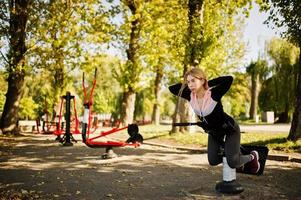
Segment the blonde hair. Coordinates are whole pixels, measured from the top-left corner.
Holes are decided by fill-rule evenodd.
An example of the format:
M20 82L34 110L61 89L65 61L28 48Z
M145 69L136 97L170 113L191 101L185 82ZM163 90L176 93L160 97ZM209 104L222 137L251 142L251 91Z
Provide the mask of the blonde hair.
M179 91L179 95L177 96L181 96L182 93L184 89L187 85L187 78L189 75L194 77L198 79L203 79L205 80L203 86L205 90L208 90L209 88L206 74L205 73L202 69L195 67L185 73L183 82L180 90Z

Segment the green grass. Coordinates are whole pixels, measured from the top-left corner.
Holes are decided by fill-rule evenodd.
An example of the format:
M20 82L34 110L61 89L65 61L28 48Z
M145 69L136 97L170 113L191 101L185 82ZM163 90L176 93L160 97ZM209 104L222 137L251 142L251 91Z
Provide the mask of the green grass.
M183 145L187 144L191 144L198 145L201 147L205 147L207 144L207 139L208 135L203 133L198 128L198 132L194 133L179 133L170 135L169 132L171 129L171 125L161 125L157 126L153 125L140 126L140 132L143 136L145 140L156 138L158 139L171 140ZM241 144L252 145L263 145L267 146L271 150L283 151L290 153L296 152L297 153L301 153L301 140L296 141L298 142L287 141L286 138L289 135L285 133L242 133L241 140Z
M301 140L299 140L295 142L289 141L286 139L288 135L288 133L264 133L266 134L258 133L246 133L242 134L242 142L243 144L254 145L263 145L268 146L270 150L274 150L287 152L291 153L295 152L297 153L301 153Z

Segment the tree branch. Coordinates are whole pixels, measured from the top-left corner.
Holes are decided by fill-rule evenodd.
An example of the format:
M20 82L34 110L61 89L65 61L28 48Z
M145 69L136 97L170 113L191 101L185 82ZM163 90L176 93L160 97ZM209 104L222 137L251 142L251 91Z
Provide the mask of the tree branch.
M8 65L9 63L9 61L8 60L2 52L3 51L0 51L1 55L3 58L7 63Z

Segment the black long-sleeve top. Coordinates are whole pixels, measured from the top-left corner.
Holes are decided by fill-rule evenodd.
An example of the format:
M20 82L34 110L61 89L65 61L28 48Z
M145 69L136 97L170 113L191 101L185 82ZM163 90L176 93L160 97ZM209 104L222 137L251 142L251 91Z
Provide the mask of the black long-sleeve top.
M217 102L212 112L208 115L203 117L198 115L198 116L203 123L202 122L202 127L203 127L205 131L210 131L221 130L224 128L224 124L229 120L233 121L233 119L228 115L224 112L223 107L221 101L221 99L230 88L231 85L233 81L233 77L231 76L223 76L208 81L208 84L211 91L211 98L215 101ZM182 85L182 83L178 83L169 87L170 92L174 94L175 95L179 96L179 92ZM181 97L189 101L191 100L191 92L187 85L183 90L180 96ZM204 118L205 120L202 119Z

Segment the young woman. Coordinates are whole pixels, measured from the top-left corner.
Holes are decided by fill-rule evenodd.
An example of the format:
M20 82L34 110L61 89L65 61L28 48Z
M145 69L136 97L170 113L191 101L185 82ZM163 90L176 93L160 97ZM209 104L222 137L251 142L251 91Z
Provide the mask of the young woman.
M258 161L259 157L257 151L253 151L248 155L242 155L240 149L240 128L233 118L224 112L221 100L223 96L229 89L233 80L232 76L223 76L207 81L204 71L198 68L193 68L185 74L183 83L170 86L169 89L173 94L181 97L189 101L190 105L201 121L199 124L208 134L208 143L207 147L208 153L208 160L210 165L219 165L222 161L222 155L220 155L220 147L223 146L228 165L232 168L239 168L247 164L251 170L251 173L255 174L260 170L260 165Z

